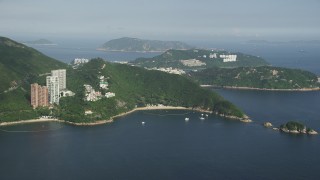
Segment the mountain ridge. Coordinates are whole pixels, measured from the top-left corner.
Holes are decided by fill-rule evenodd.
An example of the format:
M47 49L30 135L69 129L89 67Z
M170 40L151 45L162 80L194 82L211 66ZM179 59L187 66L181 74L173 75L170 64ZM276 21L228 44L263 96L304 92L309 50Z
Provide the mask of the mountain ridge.
M185 43L178 41L169 41L151 40L147 40L143 39L126 37L121 37L123 38L113 39L103 44L98 50L111 51L118 51L139 52L163 52L169 49L189 49L193 47Z

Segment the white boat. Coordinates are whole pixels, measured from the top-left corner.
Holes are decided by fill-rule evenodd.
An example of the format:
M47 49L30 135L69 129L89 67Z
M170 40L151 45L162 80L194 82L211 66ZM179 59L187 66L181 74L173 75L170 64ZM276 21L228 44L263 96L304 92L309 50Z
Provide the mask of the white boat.
M144 125L145 123L146 122L142 121L141 124Z
M206 118L207 117L210 115L206 114Z
M206 119L204 117L200 117L201 121L202 120Z
M186 116L185 121L189 121L189 118L187 117Z

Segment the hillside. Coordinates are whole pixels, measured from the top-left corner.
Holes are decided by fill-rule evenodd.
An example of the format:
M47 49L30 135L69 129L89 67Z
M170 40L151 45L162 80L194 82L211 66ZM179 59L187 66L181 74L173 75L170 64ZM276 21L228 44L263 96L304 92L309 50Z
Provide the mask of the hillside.
M211 91L200 88L198 85L181 76L169 74L157 71L149 71L141 68L118 64L108 63L100 59L95 59L68 75L69 77L68 82L73 81L70 85L70 89L79 95L72 97L62 98L58 111L61 118L71 121L80 122L88 122L101 119L107 119L117 114L131 110L137 107L144 107L148 105L156 105L161 104L167 106L180 106L206 110L212 110L220 114L231 115L242 117L243 113L232 104L224 100L222 97ZM102 75L109 78L108 82L110 87L109 91L114 92L116 96L108 99L104 98L95 102L87 102L83 101L83 84L90 84L94 89L99 90L98 83L99 85L98 76ZM88 117L84 115L84 110L90 110L94 113ZM100 90L104 93L106 91Z
M40 78L43 84L45 76L41 76L41 75L49 72L53 69L65 68L68 66L61 62L48 57L39 52L32 48L26 46L4 37L0 37L0 120L5 119L11 120L16 119L28 119L33 118L36 114L32 109L30 105L30 83L38 82Z
M264 89L295 89L312 88L316 88L320 87L318 80L316 75L310 72L302 70L276 67L266 66L261 67L245 67L230 69L212 68L197 72L189 72L188 76L201 84L209 85L222 86L244 87L248 87Z
M10 87L14 87L22 85L27 82L35 76L45 73L49 72L53 69L64 68L68 66L61 62L48 57L32 48L3 37L0 37L0 85L1 83L0 90L0 94L4 91L9 89Z
M176 41L166 41L150 40L146 40L135 38L123 37L125 38L122 38L111 40L102 45L102 47L98 49L100 50L111 51L123 51L148 52L152 51L159 52L163 52L169 49L188 49L192 48L191 46L185 43Z
M252 67L268 65L266 61L261 58L254 56L244 54L240 53L231 53L224 51L214 51L208 50L194 49L192 50L169 50L162 54L158 56L151 58L139 58L134 61L130 62L131 64L142 67L151 68L162 68L160 67L166 68L170 67L182 69L187 70L193 70L209 68L214 67L221 67L226 68L243 67L250 66ZM228 55L231 54L237 55L237 60L234 62L223 62L223 58L220 57L220 55ZM187 64L189 60L191 63Z

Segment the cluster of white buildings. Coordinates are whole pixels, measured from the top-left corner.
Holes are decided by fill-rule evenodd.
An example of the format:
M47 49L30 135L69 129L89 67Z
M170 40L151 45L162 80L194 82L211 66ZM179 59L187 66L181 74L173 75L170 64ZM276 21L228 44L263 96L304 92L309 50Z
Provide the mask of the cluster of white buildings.
M180 60L181 63L185 66L193 67L196 66L205 66L206 64L206 63L196 59L191 59L187 60Z
M170 67L168 68L159 68L153 67L155 68L147 68L145 69L152 70L156 70L172 74L176 74L180 75L185 74L185 71L184 70Z
M89 62L89 59L83 58L76 58L71 62L73 69L76 69L81 65Z
M233 62L237 61L237 55L226 55L222 54L221 56L220 54L220 58L223 58L223 62Z
M89 59L83 58L75 58L72 62L73 66L74 65L84 64L89 62Z
M88 101L96 101L101 99L102 97L102 96L101 92L97 91L95 91L93 87L90 85L84 84L85 90L85 100Z
M85 101L97 101L103 98L104 97L108 98L115 97L115 93L111 92L108 92L103 95L102 94L100 91L95 91L94 88L90 85L84 84L85 90ZM100 79L99 85L100 89L108 90L108 84L107 79L109 79L102 76L97 77Z

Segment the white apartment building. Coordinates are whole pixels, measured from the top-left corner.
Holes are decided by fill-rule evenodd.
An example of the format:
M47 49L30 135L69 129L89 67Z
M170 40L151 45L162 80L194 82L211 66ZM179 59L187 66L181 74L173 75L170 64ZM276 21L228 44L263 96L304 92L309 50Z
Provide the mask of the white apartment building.
M56 70L52 70L51 72L51 76L57 76L59 80L59 90L60 90L66 89L66 69L60 69Z
M59 77L57 76L47 76L46 79L46 85L48 89L49 99L49 103L52 104L59 104L59 93L60 95L59 86Z
M223 58L223 62L235 62L237 59L237 55L220 55L220 58Z

